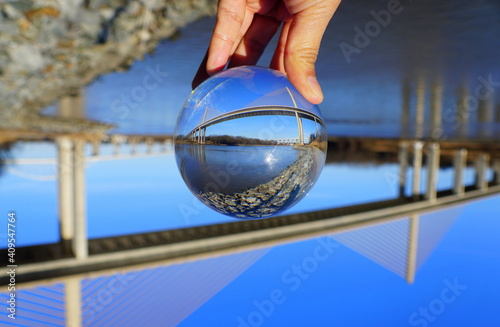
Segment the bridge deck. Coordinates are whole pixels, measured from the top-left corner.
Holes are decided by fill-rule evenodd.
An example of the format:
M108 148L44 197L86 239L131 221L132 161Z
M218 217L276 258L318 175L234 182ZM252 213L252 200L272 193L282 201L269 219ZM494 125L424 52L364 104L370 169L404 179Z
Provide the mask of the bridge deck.
M246 108L238 110L223 114L204 122L200 125L191 130L187 135L191 135L197 131L208 127L215 124L230 120L236 119L242 117L252 116L275 115L285 115L294 116L297 114L302 118L306 118L311 119L323 124L323 120L319 117L312 113L298 108L286 107L268 106L270 107L262 107Z
M500 185L490 183L488 190L479 190L470 185L463 196L454 195L451 191L440 191L435 202L426 201L422 199L401 198L358 205L290 215L286 215L268 219L240 221L229 223L133 235L89 240L89 257L84 259L75 259L67 252L65 244L52 244L17 248L16 257L23 264L18 271L17 282L26 282L75 274L87 273L99 270L106 270L126 266L143 264L155 261L163 261L182 262L192 259L241 251L259 247L287 243L328 234L335 230L398 218L412 213L442 208L446 206L500 193ZM7 277L1 276L0 284L8 283ZM6 256L6 251L2 250L1 255Z

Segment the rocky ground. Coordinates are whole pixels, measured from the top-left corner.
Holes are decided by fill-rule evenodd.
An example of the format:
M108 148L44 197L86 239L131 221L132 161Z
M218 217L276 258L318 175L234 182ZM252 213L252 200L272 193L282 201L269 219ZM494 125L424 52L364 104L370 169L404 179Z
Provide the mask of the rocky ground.
M201 17L215 14L217 0L56 0L12 0L0 2L0 128L11 128L33 118L33 114L59 97L74 92L101 74L115 70L127 69L135 59L140 59L147 53L153 51L160 40L174 35L178 28Z
M212 192L200 192L199 197L206 204L222 213L242 218L262 218L271 216L289 207L301 198L302 192L306 191L310 188L312 181L310 175L312 169L314 165L314 156L312 147L301 147L301 154L296 162L290 165L277 176L270 181L266 183L239 193L227 194Z

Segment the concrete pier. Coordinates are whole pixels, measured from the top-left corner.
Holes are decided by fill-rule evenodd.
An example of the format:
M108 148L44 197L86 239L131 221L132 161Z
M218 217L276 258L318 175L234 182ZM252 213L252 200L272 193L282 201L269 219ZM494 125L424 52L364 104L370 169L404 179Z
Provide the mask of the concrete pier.
M65 315L66 321L65 325L71 327L78 327L82 326L82 296L81 281L81 277L68 277L65 282L65 299L64 303L65 309Z
M422 159L422 153L423 143L420 141L416 141L413 145L413 174L412 193L413 197L419 197L421 193L421 181Z
M148 138L146 139L147 149L147 153L149 154L153 153L154 139L152 138Z
M467 159L467 149L460 149L455 152L454 157L454 176L453 193L459 196L463 196L465 190L464 177Z
M410 215L409 227L408 236L408 249L407 260L406 279L407 283L412 284L415 278L417 261L418 245L419 223L419 213L414 214Z
M74 253L77 259L85 259L88 255L87 223L86 214L86 201L85 178L85 154L84 152L85 144L84 140L79 139L74 141L74 195L75 199L74 203L75 207L75 223L74 246Z
M482 191L486 191L488 187L487 174L487 172L489 164L489 155L487 154L480 154L477 159L476 162L476 188Z
M130 153L133 155L137 153L137 144L139 140L135 137L131 137L127 139L130 146Z
M100 152L100 150L101 140L94 140L91 142L92 146L92 155L94 156L98 156Z
M74 173L73 169L74 165L73 160L73 143L69 137L65 136L61 136L56 141L58 152L58 196L60 232L61 240L63 244L70 245L74 237L75 230L74 221L74 187L73 183L74 177Z
M81 139L72 140L69 136L59 136L56 141L58 148L58 184L60 231L60 235L63 246L78 258L86 258L88 254L88 249L86 229L86 202L85 179L85 141Z
M404 198L405 194L406 182L407 178L408 160L408 146L409 148L408 142L401 142L399 145L399 149L398 158L400 170L399 175L399 196Z
M439 143L432 143L429 147L429 151L427 157L427 181L425 197L429 202L435 202L437 197L437 183L439 170L440 152L440 148Z
M58 116L62 117L75 118L85 118L85 102L84 93L83 89L74 90L72 94L65 96L59 99L58 108Z
M304 137L302 120L298 113L296 112L295 114L297 122L298 138L298 144L300 145L304 145Z
M113 145L113 154L114 156L118 156L120 152L120 146L122 142L122 140L120 136L118 135L114 135L112 136L111 137L111 141Z

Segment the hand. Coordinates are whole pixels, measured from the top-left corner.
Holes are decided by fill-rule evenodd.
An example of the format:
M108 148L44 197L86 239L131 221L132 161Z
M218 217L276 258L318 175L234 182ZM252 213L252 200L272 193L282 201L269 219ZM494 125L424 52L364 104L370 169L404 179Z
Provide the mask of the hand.
M281 34L271 62L270 67L285 73L291 82L306 99L315 104L319 104L323 99L323 94L317 80L314 65L316 61L322 37L329 22L341 0L219 0L216 24L207 53L193 81L193 89L211 75L223 69L227 65L231 67L256 64L271 39L283 23Z

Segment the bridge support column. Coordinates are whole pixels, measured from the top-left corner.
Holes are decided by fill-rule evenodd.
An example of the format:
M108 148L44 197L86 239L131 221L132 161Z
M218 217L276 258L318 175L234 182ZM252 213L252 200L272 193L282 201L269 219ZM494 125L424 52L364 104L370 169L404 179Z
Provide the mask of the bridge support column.
M85 259L88 255L87 223L86 214L86 202L85 179L85 161L84 148L85 144L84 140L76 140L74 147L74 175L75 217L74 253L77 259Z
M133 138L129 138L128 142L130 146L130 153L133 155L135 155L137 150L137 143L138 141L136 137L131 137Z
M399 175L399 196L404 198L405 194L406 182L407 178L408 158L408 142L402 141L404 142L400 142L399 146L399 150L398 157L400 170Z
M146 139L147 149L147 153L150 154L153 152L154 139L152 138L148 138Z
M118 156L120 151L120 146L121 140L119 136L115 135L111 136L111 141L113 145L113 154L114 156Z
M94 156L98 156L100 152L100 150L101 140L93 140L92 143L92 155Z
M86 203L85 180L85 141L82 139L76 140L72 140L67 136L62 136L57 138L56 142L58 146L58 195L60 226L60 236L64 249L80 259L87 257L88 253L88 244L86 230Z
M69 277L65 283L65 310L66 326L77 327L82 326L82 302L81 277Z
M478 157L476 161L476 188L482 191L486 191L488 187L488 183L486 175L489 163L489 155L484 153L478 155Z
M437 198L437 183L439 170L440 154L440 148L439 143L432 143L429 147L429 151L427 157L427 181L425 197L429 202L435 202Z
M58 150L58 195L59 213L60 235L61 241L66 249L70 251L72 250L72 243L75 231L74 212L74 192L73 151L73 143L69 137L65 136L61 136L56 139Z
M298 113L296 111L295 113L297 121L298 135L298 144L300 145L304 145L304 138L302 121Z
M460 149L455 152L454 157L453 166L454 164L454 180L453 193L461 197L464 196L465 187L464 182L464 175L466 166L467 158L467 149Z
M85 97L84 93L83 88L75 90L69 95L63 97L59 99L58 108L58 116L62 117L79 118L85 118L85 104L84 97Z
M416 141L413 145L413 183L412 196L417 199L420 195L421 174L422 164L422 151L423 143L420 141Z
M408 246L406 274L406 279L407 283L412 284L415 278L417 258L418 246L419 221L419 215L415 213L415 214L410 215L409 221Z

